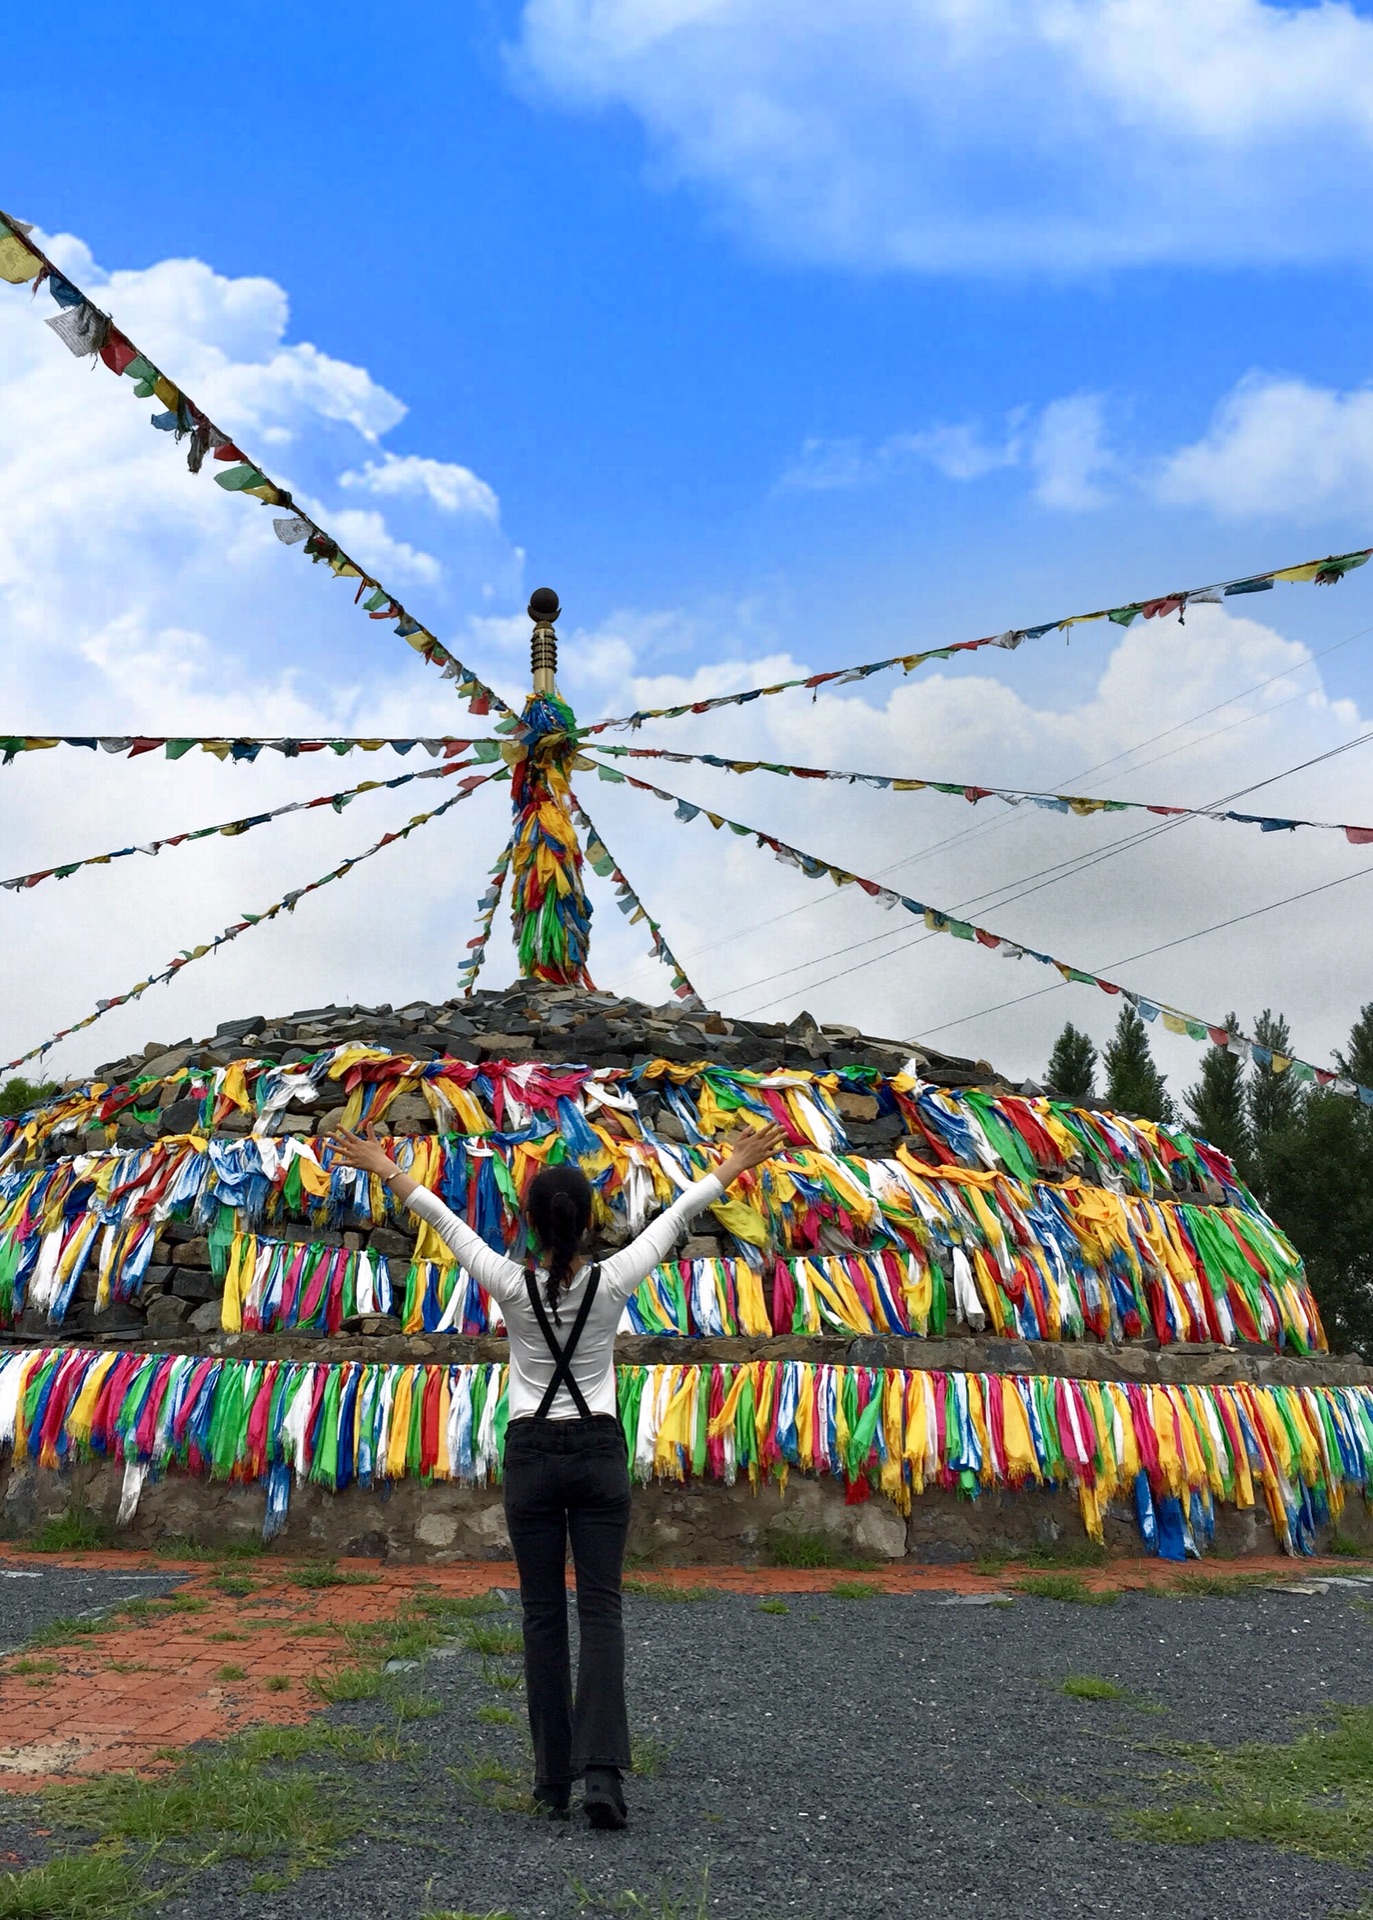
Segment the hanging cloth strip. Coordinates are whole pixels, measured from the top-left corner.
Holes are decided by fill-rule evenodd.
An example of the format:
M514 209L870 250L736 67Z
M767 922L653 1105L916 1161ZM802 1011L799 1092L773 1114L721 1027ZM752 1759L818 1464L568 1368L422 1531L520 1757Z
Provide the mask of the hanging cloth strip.
M98 357L114 374L132 379L137 398L157 398L166 411L152 416L152 426L187 441L187 463L191 473L198 473L208 452L217 462L232 463L214 477L224 490L256 497L266 505L287 509L286 516L273 522L277 536L285 546L299 545L312 562L325 562L336 577L358 581L355 598L373 620L395 621L394 633L454 681L473 714L486 714L494 706L505 714L513 714L506 702L467 668L389 592L293 501L291 494L269 479L182 389L175 385L35 244L26 225L0 213L0 278L15 284L45 284L61 311L48 324L74 355Z
M478 903L478 930L476 936L467 942L468 958L459 970L458 984L464 998L472 996L484 960L496 913L499 907L509 870L514 845L513 836L507 842L497 861L490 871L490 885Z
M448 737L344 737L324 738L229 736L72 736L0 734L0 756L7 767L21 754L67 746L132 759L161 750L167 760L178 761L196 747L224 762L251 764L266 750L291 758L328 750L341 757L356 751L373 752L388 749L402 756L419 747L433 758L449 758L474 749L477 761L493 760L499 756L499 741Z
M1307 562L1266 573L1169 594L1112 608L1062 617L1034 627L1009 630L1001 634L792 679L759 688L600 721L583 729L583 737L612 729L637 728L646 720L679 717L745 703L801 687L816 691L822 686L852 684L884 671L900 668L905 674L930 661L940 661L991 646L1010 649L1053 632L1070 633L1075 626L1104 619L1126 628L1138 617L1157 618L1176 612L1181 623L1188 605L1221 603L1226 598L1269 590L1278 582L1334 584L1350 571L1365 564L1373 553L1372 548Z
M1048 793L1041 790L832 770L758 760L731 759L711 754L689 754L660 749L598 744L596 752L620 757L656 759L676 764L700 764L738 774L762 771L785 777L846 783L882 791L905 792L928 791L961 798L973 804L987 798L998 798L1013 806L1027 803L1062 814L1080 817L1131 810L1162 816L1200 818L1258 826L1264 833L1309 828L1341 832L1352 845L1373 844L1373 827L1300 819L1257 816L1224 809L1191 807Z
M213 836L236 837L266 823L295 812L330 806L338 814L359 794L398 788L414 781L444 778L477 764L470 760L458 760L437 768L408 773L385 781L366 781L338 792L308 800L297 801L237 820L161 838L1 881L0 890L28 890L47 878L65 879L85 867L108 865L118 859L139 853L154 856L164 847L177 847Z
M629 784L673 806L675 818L687 824L703 815L716 830L724 827L772 852L777 860L813 878L829 877L836 885L856 885L886 908L900 907L923 920L929 932L949 934L1012 959L1029 958L1058 970L1065 982L1094 986L1111 996L1121 995L1146 1020L1162 1019L1165 1029L1203 1044L1217 1046L1278 1074L1291 1072L1293 1078L1357 1099L1373 1108L1373 1089L1293 1056L1275 1053L1240 1032L1145 998L1136 992L929 905L796 848L768 834L604 764L598 770L602 779Z
M653 919L613 858L590 817L579 804L576 794L569 789L570 806L573 819L586 836L586 857L599 877L611 880L615 884L617 904L633 926L641 919L649 925L652 953L669 969L673 993L688 1007L704 1009L704 1004L664 938L659 924Z
M507 752L511 767L512 793L511 910L521 975L555 983L593 986L586 966L592 909L583 882L583 858L570 814L569 767L575 754L576 722L569 706L555 693L533 694L529 697Z
M208 942L182 953L176 960L119 996L98 1003L96 1011L65 1029L61 1029L40 1044L5 1065L2 1071L10 1071L47 1053L59 1041L89 1027L110 1010L139 998L150 986L170 981L185 965L214 952L254 926L273 920L280 912L293 910L300 899L350 872L358 864L391 845L407 838L415 829L447 812L489 781L505 777L504 767L490 774L468 775L460 784L460 791L433 809L413 817L403 828L385 835L373 845L307 885L291 891L264 911L245 916Z
M1133 1510L1146 1550L1179 1559L1206 1551L1218 1502L1249 1510L1261 1499L1284 1552L1314 1553L1319 1525L1339 1520L1347 1497L1373 1498L1373 1387L1257 1384L1145 1385L1028 1373L950 1372L759 1360L743 1363L628 1365L616 1369L619 1418L636 1480L786 1483L792 1471L842 1480L852 1502L885 1495L904 1514L922 1493L1064 1487L1077 1493L1085 1529L1099 1541L1112 1502ZM98 1351L76 1347L0 1354L0 1448L49 1469L100 1458L124 1469L130 1519L142 1479L175 1471L216 1481L259 1482L267 1495L264 1532L280 1529L293 1485L384 1489L398 1480L448 1480L482 1488L500 1481L508 1412L506 1366L249 1360Z

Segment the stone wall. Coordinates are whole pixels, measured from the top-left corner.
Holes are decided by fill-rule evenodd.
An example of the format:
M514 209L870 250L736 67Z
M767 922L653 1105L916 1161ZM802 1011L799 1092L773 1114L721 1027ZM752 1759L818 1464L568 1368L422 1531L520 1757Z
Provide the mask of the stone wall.
M881 1496L852 1507L835 1481L791 1475L787 1488L658 1483L635 1489L629 1551L634 1564L683 1566L767 1563L771 1539L789 1529L820 1536L837 1551L873 1562L942 1564L1016 1554L1084 1539L1077 1499L1067 1491L984 1492L975 1500L937 1490L915 1498L908 1518ZM499 1490L405 1480L379 1492L352 1488L338 1494L310 1485L295 1488L278 1549L293 1553L372 1557L401 1562L510 1558ZM263 1490L171 1474L145 1486L134 1521L117 1539L137 1548L186 1539L210 1547L259 1539L265 1499ZM45 1521L82 1506L114 1523L123 1470L105 1462L88 1462L61 1473L13 1461L0 1474L0 1521L9 1537L21 1539ZM1218 1507L1214 1552L1222 1558L1279 1551L1265 1507L1243 1511ZM1117 1553L1141 1553L1133 1512L1121 1503L1107 1512L1106 1544ZM1373 1510L1354 1499L1344 1509L1339 1532L1373 1552Z

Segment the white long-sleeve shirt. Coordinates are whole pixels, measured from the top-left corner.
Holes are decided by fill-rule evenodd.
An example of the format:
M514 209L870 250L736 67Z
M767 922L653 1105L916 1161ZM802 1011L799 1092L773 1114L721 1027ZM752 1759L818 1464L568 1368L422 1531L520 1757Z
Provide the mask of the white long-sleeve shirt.
M709 1175L690 1186L625 1248L600 1262L600 1283L570 1368L592 1414L617 1414L614 1369L614 1340L624 1303L656 1265L666 1258L684 1227L704 1208L723 1196L725 1190L716 1176ZM535 1414L554 1373L554 1362L527 1297L524 1265L494 1251L431 1190L419 1188L408 1197L408 1209L433 1228L470 1275L502 1306L510 1342L509 1416L511 1420ZM559 1298L561 1322L551 1328L561 1347L575 1322L593 1268L591 1263L583 1266ZM550 1419L576 1419L579 1412L564 1384L549 1409ZM542 1296L545 1271L538 1268L537 1280Z

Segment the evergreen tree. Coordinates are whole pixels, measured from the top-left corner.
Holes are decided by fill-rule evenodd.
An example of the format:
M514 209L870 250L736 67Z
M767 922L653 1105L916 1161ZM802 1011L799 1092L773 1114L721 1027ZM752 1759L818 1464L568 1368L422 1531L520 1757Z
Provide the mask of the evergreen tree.
M1046 1071L1046 1084L1052 1090L1077 1101L1095 1095L1095 1078L1098 1056L1090 1037L1067 1022L1056 1040Z
M0 1085L0 1117L16 1116L57 1091L57 1083L31 1083L21 1077L15 1077Z
M1250 1137L1245 1095L1243 1061L1223 1048L1212 1046L1203 1057L1198 1083L1187 1089L1184 1097L1191 1123L1198 1133L1232 1160L1243 1171L1249 1160ZM1232 1013L1226 1016L1225 1026L1232 1032L1238 1030L1238 1016Z
M1102 1053L1107 1075L1106 1098L1113 1108L1159 1121L1173 1119L1174 1111L1164 1080L1154 1063L1143 1019L1128 1002L1122 1006L1114 1036Z
M1337 1052L1336 1059L1341 1072L1363 1085L1373 1087L1373 1001L1364 1005L1351 1031L1348 1049L1344 1052Z
M1354 1351L1373 1359L1373 1113L1354 1099L1318 1091L1303 1101L1293 1122L1267 1139L1263 1161L1267 1203L1303 1258L1333 1352Z
M1248 1122L1254 1151L1261 1168L1274 1140L1292 1127L1300 1116L1303 1100L1303 1087L1288 1072L1274 1073L1270 1067L1254 1063L1247 1089ZM1253 1036L1257 1043L1275 1054L1290 1055L1292 1044L1290 1030L1286 1018L1266 1008L1255 1020Z

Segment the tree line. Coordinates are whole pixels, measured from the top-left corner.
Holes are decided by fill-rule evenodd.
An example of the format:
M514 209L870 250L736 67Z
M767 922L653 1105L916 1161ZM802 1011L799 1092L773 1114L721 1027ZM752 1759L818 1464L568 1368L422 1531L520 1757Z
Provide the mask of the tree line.
M1099 1054L1089 1037L1068 1022L1056 1042L1045 1074L1048 1090L1079 1100L1100 1097L1110 1108L1160 1121L1180 1121L1231 1158L1239 1172L1302 1253L1333 1350L1373 1355L1373 1111L1354 1099L1304 1084L1213 1046L1203 1055L1197 1081L1183 1093L1180 1113L1152 1056L1146 1025L1133 1007L1123 1005L1114 1034ZM1344 1050L1334 1056L1340 1072L1363 1085L1373 1087L1373 1002L1364 1006ZM1289 1056L1293 1049L1287 1020L1267 1008L1252 1023L1252 1038L1267 1050ZM1232 1032L1242 1026L1233 1012L1224 1021Z

